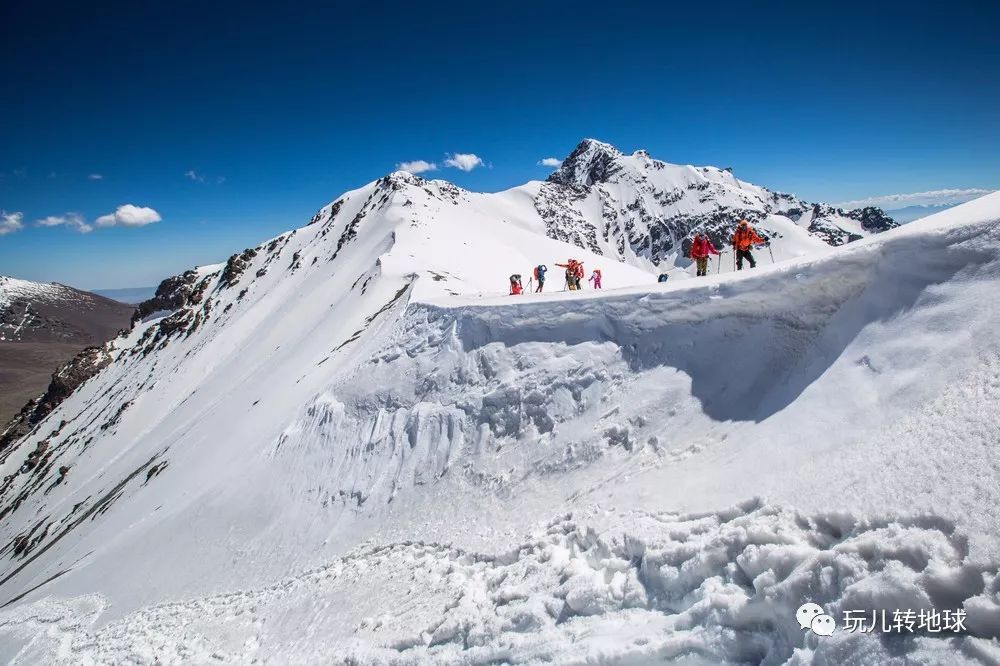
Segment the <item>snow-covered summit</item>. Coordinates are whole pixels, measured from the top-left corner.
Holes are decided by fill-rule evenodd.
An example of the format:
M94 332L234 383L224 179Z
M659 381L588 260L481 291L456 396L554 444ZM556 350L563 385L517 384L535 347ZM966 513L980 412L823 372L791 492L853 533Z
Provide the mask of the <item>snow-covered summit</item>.
M614 175L621 167L619 160L624 156L618 149L611 145L594 139L584 139L563 161L560 167L548 177L548 181L569 186L575 185L587 186L606 181Z

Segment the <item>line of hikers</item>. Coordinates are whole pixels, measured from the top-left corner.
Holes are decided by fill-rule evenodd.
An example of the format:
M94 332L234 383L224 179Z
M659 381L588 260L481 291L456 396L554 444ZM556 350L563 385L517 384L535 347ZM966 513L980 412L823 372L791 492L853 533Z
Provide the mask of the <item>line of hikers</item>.
M565 275L564 290L581 290L583 278L585 274L583 262L570 258L566 264L558 263L554 264L565 269ZM528 291L532 292L532 280L538 286L534 288L534 293L542 293L545 284L548 267L543 264L534 267L532 278L529 278ZM512 274L510 278L510 295L521 295L524 291L521 274ZM588 281L594 289L602 289L602 270L594 268Z
M766 243L765 239L759 236L747 220L743 219L738 223L730 242L734 249L737 270L742 270L744 260L748 261L751 269L756 266L756 261L751 251L752 247ZM707 235L696 233L689 251L689 257L696 262L696 276L707 276L708 262L711 255L719 255L719 252Z
M756 261L751 251L752 247L768 243L753 228L745 218L739 223L729 241L735 252L736 270L742 270L744 261L749 263L750 268L756 268ZM721 254L708 236L699 232L695 234L688 255L696 262L696 276L707 276L709 256ZM566 264L556 262L555 266L565 268L565 277L564 290L581 290L583 278L585 274L583 262L570 258ZM532 292L532 279L537 285L533 293L542 293L545 284L548 267L543 264L535 267L532 276L529 280L528 291ZM524 291L521 274L511 274L510 279L510 295L521 295ZM594 269L589 279L594 289L602 289L602 275L600 269ZM667 274L660 274L658 281L664 283L667 279Z

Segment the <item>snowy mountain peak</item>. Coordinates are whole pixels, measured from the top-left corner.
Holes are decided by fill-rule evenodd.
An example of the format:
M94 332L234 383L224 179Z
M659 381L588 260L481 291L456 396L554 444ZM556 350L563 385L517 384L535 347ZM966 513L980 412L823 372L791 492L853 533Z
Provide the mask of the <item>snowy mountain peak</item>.
M575 185L588 186L608 180L622 168L618 160L624 154L612 145L593 139L584 139L563 162L559 169L549 176L548 181L569 186Z
M831 206L809 202L737 179L730 168L670 164L653 158L646 150L638 150L629 155L606 143L585 138L544 183L536 199L536 207L547 226L548 235L644 268L664 272L676 267L688 268L687 250L695 232L707 233L717 247L726 246L738 219L749 219L772 244L771 252L779 259L817 252L898 226L879 209L846 212Z

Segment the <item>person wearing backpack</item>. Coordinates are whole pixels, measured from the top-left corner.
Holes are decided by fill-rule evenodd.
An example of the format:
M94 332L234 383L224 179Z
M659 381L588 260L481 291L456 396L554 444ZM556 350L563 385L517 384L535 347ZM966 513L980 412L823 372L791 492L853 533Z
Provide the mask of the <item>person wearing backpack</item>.
M593 283L593 289L598 290L602 288L601 284L602 276L600 269L595 268L590 276L589 281Z
M755 245L763 244L765 240L759 236L749 224L747 220L743 219L739 223L731 240L733 246L736 253L737 270L742 270L743 266L743 260L746 259L750 264L750 268L754 268L756 264L755 260L750 250Z
M518 274L514 274L510 276L510 295L520 295L523 293L523 289L521 281L521 276Z
M555 263L556 266L565 268L566 286L571 290L580 290L580 284L583 274L583 264L572 258L565 264Z
M696 232L689 251L689 257L696 262L696 276L706 276L710 254L720 254L712 242L707 236Z
M545 281L545 275L547 271L547 265L537 265L534 270L534 277L537 282L537 288L535 289L535 293L542 293Z

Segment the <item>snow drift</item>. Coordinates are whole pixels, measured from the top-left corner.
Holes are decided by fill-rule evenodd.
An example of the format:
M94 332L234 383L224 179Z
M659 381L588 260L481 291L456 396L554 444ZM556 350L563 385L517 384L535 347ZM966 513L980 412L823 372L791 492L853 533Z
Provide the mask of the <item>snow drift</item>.
M131 332L107 346L111 362L2 455L0 613L1 656L16 662L333 661L359 663L672 660L687 663L996 660L1000 621L997 442L1000 434L1000 311L990 306L1000 280L1000 194L884 234L747 272L657 284L632 255L625 264L546 236L547 222L536 210L541 184L485 196L399 172L342 197L318 213L312 224L172 281L142 310ZM966 631L949 635L804 634L793 614L807 600L831 612L904 608L966 611ZM609 291L495 297L508 274L573 256L603 270Z

